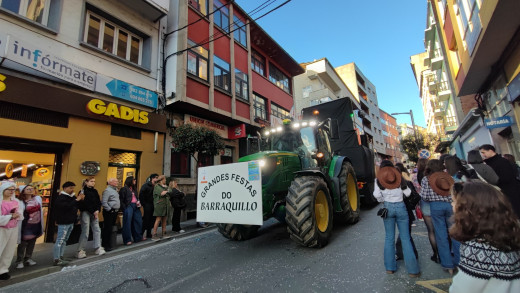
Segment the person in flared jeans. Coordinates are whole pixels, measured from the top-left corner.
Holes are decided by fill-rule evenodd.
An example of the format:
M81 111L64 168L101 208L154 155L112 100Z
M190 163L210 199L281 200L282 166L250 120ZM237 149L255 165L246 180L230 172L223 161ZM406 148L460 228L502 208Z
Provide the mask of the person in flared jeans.
M123 239L123 243L128 245L132 243L132 238L134 242L138 242L142 240L142 215L140 210L135 203L130 203L123 212L123 229L122 233Z
M453 214L452 203L440 201L432 201L430 203L431 215L433 224L435 231L435 236L437 244L439 257L443 268L448 270L453 270L458 265L460 258L460 242L457 241L451 238L453 257L452 256L450 248L450 238L448 231L452 224L450 219Z
M392 273L396 271L397 267L395 255L395 229L396 223L399 232L402 245L406 269L409 274L416 275L420 273L418 262L415 256L410 238L408 213L404 202L384 202L384 207L388 209L387 217L384 220L384 224L386 235L385 235L384 258L384 262L387 273Z

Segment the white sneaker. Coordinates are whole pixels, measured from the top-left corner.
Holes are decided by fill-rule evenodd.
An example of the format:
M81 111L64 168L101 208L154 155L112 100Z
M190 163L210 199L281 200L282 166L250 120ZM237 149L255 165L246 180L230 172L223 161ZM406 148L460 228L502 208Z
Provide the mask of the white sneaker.
M78 250L77 257L79 259L86 258L86 252L84 250L80 250L79 252Z
M24 268L24 264L22 262L18 262L20 263L17 263L16 267L17 269L21 269Z
M186 231L181 229L178 233L186 233L184 232Z
M99 247L95 252L96 255L104 255L106 252L104 248L103 247Z
M34 260L30 259L29 259L25 261L24 264L29 266L33 266L37 264Z

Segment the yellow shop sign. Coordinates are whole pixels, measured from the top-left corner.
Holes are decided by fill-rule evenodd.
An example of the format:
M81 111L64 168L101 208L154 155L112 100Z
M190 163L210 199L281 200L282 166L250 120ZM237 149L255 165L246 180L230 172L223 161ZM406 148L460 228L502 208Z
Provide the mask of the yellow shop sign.
M140 110L131 108L113 103L107 103L101 100L97 99L91 99L87 105L88 110L94 114L103 115L116 118L130 121L131 119L135 122L143 124L147 124L149 121L148 114L150 113Z

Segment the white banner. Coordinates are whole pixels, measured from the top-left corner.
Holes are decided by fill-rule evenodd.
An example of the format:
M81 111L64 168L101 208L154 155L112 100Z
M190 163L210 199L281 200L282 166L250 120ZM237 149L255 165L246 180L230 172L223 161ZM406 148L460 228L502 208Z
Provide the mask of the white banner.
M199 168L198 173L197 200L197 222L228 223L252 225L263 225L262 206L262 196L261 173L258 160L257 161L244 162Z
M93 91L95 89L96 77L96 73L64 60L57 56L52 55L52 52L43 50L42 48L38 47L38 43L32 43L26 42L9 35L5 58L20 64L66 81L76 85ZM0 37L0 38L4 44L4 36ZM0 51L4 45L0 43Z

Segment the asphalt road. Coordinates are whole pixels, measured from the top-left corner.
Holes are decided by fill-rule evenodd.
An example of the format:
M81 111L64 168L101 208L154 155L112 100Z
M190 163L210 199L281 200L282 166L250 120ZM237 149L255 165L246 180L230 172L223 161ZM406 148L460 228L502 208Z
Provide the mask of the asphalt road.
M398 271L393 275L386 275L383 261L384 226L381 219L375 215L378 208L362 211L360 223L350 226L336 226L329 245L320 249L312 249L299 246L290 240L284 225L270 219L259 231L258 237L244 242L236 242L225 239L215 229L181 239L173 239L155 246L102 260L0 289L3 292L188 292L448 292L449 275L442 271L441 267L430 260L431 250L427 238L424 223L418 221L412 232L418 250L422 276L417 279L409 278L402 261L398 261Z

